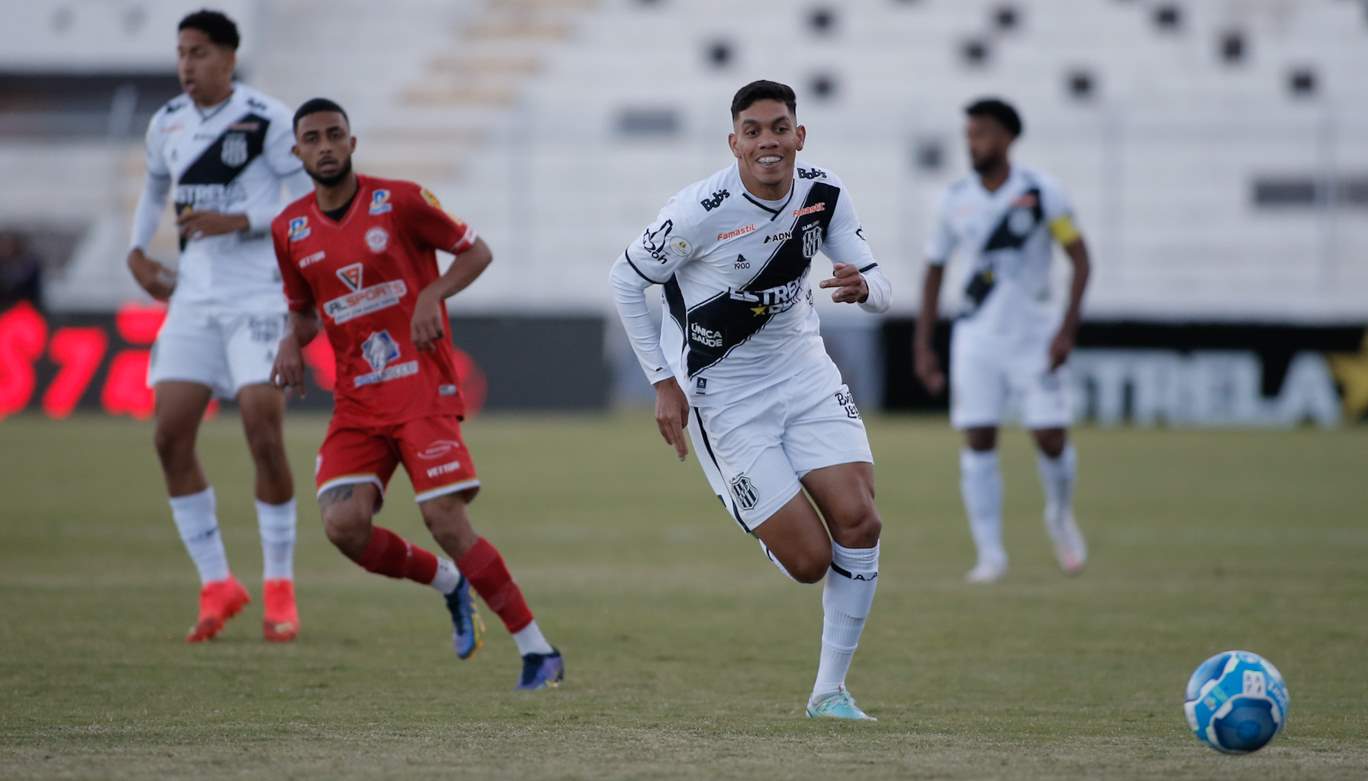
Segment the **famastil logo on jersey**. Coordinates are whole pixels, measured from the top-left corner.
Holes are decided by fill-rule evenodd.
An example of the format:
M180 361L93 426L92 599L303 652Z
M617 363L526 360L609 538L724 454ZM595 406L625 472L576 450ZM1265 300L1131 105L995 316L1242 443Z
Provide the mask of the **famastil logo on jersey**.
M325 302L323 308L324 314L332 318L335 323L342 324L358 317L373 313L398 304L408 290L403 279L382 283L368 287L363 286L363 264L355 263L341 268L336 271L337 276L352 292Z
M358 375L354 380L354 387L360 387L418 374L418 364L417 360L391 365L391 362L400 357L400 350L398 344L386 330L381 330L370 335L362 344L363 357L373 370L369 373Z
M392 211L393 207L390 201L390 191L387 189L379 189L372 192L371 202L369 208L369 214L372 216L380 215Z

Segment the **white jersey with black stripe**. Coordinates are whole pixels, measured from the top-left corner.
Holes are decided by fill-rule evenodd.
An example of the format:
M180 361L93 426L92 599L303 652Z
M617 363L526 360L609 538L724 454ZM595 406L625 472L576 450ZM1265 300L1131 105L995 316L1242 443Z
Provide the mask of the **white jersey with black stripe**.
M873 312L887 309L888 288L866 241L849 194L834 173L799 160L788 196L778 201L764 201L748 193L735 163L678 192L637 240L628 246L622 258L643 282L662 285L663 312L659 344L670 370L696 407L750 395L799 375L836 372L821 339L809 274L812 260L820 251L833 261L854 265L870 280L879 279L878 296L862 306ZM644 348L632 339L648 377L654 381L663 368L650 366L652 351Z
M231 96L218 106L202 110L184 94L168 102L151 119L146 135L146 162L149 179L169 183L177 215L189 210L247 214L250 230L218 236L183 238L173 301L216 305L234 309L284 309L282 286L269 233L270 223L285 202L280 191L285 180L299 177L303 165L292 154L293 139L291 111L279 101L243 84L235 84ZM165 203L150 204L158 213ZM153 230L160 213L151 216ZM135 224L135 247L139 228Z

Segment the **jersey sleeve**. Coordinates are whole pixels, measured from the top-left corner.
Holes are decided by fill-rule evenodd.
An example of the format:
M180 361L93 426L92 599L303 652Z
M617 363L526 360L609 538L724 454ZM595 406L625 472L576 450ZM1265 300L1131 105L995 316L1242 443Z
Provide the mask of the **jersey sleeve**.
M877 266L848 190L842 187L823 245L823 251L832 261L856 266L862 274Z
M272 223L271 232L275 253L283 284L285 294L290 310L298 312L309 311L314 305L313 291L296 266L290 253L289 246L287 222L283 216Z
M294 155L292 150L294 145L293 118L282 104L270 112L269 123L264 143L264 156L271 171L280 179L284 179L302 171L302 161Z
M686 216L685 205L680 196L676 195L667 202L654 221L645 228L640 238L630 243L624 253L625 262L645 281L652 284L662 284L669 280L676 270L694 256L699 243L696 226Z
M160 112L150 120L145 136L145 164L148 175L153 177L170 178L171 172L163 156L163 149L165 136L161 131L162 112Z
M936 216L926 243L924 251L928 265L942 266L946 264L954 252L958 241L949 217L950 213L949 193L945 193L939 200L936 206Z
M1053 180L1044 180L1041 185L1042 208L1044 217L1055 240L1061 246L1066 246L1079 238L1081 234L1076 225L1072 203L1066 192Z
M446 213L437 197L425 188L414 186L406 195L401 207L401 219L406 229L416 236L419 243L440 251L458 254L472 248L477 237L476 231L465 222Z

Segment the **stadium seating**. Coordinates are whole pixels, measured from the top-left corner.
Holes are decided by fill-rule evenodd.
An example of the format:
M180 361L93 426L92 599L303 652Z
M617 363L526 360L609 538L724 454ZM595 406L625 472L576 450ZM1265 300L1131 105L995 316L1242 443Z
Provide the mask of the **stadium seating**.
M350 107L360 139L359 166L377 174L421 179L488 237L500 260L464 298L465 306L486 310L607 311L606 266L674 190L726 163L727 104L737 85L756 77L787 80L800 92L800 119L810 128L809 160L835 168L851 186L872 241L894 280L899 312L913 309L923 243L937 192L965 172L959 108L972 96L995 93L1016 101L1028 124L1016 159L1055 174L1072 194L1098 264L1088 311L1095 316L1336 320L1368 315L1368 197L1368 110L1362 102L1362 73L1368 73L1368 9L1358 0L1247 0L1220 4L1190 0L862 0L793 4L753 4L711 0L495 0L475 4L297 0L259 4L247 33L260 39L243 69L255 84L290 101L326 93ZM114 154L109 198L97 191L54 205L50 173L33 163L33 142L0 141L0 159L29 189L24 197L6 192L5 215L35 211L104 226L86 245L108 241L100 256L116 258L134 190L114 179L136 180L137 152ZM1269 178L1306 183L1310 202L1264 202L1255 195ZM63 167L101 153L77 148ZM86 261L73 274L94 274Z

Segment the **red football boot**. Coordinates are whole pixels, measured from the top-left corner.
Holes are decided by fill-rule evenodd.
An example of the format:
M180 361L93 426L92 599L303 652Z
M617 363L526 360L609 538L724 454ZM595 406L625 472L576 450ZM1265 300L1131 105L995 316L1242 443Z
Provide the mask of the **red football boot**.
M226 579L210 582L203 586L200 593L199 618L187 637L187 642L196 643L210 640L220 632L228 620L238 614L250 601L250 597L246 589L230 574Z
M264 601L265 605L263 625L263 635L265 640L271 642L290 642L296 638L299 628L299 621L292 579L271 579L264 582Z

